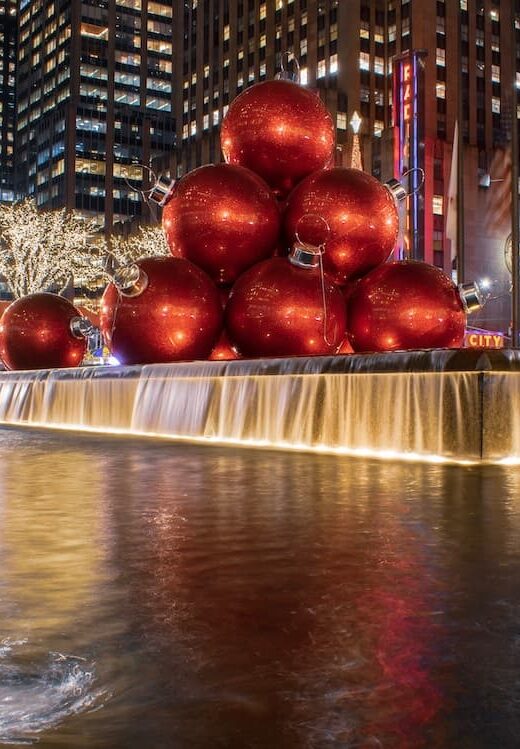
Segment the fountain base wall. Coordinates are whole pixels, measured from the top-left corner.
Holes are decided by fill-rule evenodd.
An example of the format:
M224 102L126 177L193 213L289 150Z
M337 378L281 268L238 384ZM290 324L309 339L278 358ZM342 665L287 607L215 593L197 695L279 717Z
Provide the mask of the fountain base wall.
M386 354L225 362L200 362L134 367L108 367L0 373L0 421L3 425L60 428L219 443L423 460L520 462L520 357L517 351L480 352L467 350L390 353Z

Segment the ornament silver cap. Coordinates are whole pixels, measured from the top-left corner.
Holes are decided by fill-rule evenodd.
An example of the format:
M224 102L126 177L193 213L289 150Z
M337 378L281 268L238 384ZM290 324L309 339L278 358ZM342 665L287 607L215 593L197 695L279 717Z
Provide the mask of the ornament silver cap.
M94 333L94 326L87 318L80 316L74 316L70 321L70 331L73 337L80 339L87 338Z
M113 272L112 281L118 290L123 296L132 297L138 296L144 292L148 285L148 278L146 274L136 263L118 268Z
M475 282L459 284L458 289L463 306L466 313L471 313L479 310L485 305L485 297L479 285Z
M389 190L391 194L397 202L401 202L406 198L408 194L406 189L399 180L395 179L391 179L384 183L384 186Z
M177 182L163 175L160 175L151 189L148 197L161 207L163 207L172 195L176 183Z
M318 268L320 263L320 255L321 253L320 248L302 244L296 244L292 249L289 255L289 260L291 264L297 267L308 268Z

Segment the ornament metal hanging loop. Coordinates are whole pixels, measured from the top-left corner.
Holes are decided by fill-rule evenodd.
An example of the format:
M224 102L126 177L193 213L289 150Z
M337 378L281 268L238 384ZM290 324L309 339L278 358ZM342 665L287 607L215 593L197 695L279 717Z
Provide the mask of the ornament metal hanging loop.
M298 83L300 79L300 64L298 59L293 52L286 52L281 53L280 71L276 76L276 80L289 80ZM292 62L296 70L291 71L285 66Z
M323 309L323 337L326 344L330 346L334 345L333 341L329 340L327 333L328 323L328 318L324 268L323 263L323 257L326 247L326 242L331 232L329 224L326 219L318 214L304 214L298 221L296 225L295 232L296 239L298 243L293 249L290 260L293 264L302 267L308 267L319 268L321 293ZM317 218L325 225L326 233L321 242L317 245L313 245L303 241L299 235L298 228L302 219L311 217Z
M143 190L142 187L138 187L131 182L126 175L123 176L123 180L129 189L138 193L144 198L152 194L156 187L158 182L158 178L156 174L152 168L148 166L143 164L138 164L142 169L147 171L149 176L153 179L153 186L147 190Z
M303 249L317 254L325 252L325 248L326 242L331 232L330 225L324 217L318 214L312 213L306 213L299 218L295 228L295 237L299 246ZM326 232L322 240L318 245L314 245L306 241L302 240L299 234L299 228L303 219L316 218L325 226ZM320 253L315 253L317 248Z
M406 197L410 197L414 195L419 193L423 186L425 182L425 172L423 168L419 167L415 167L410 169L409 169L402 174L401 179L403 179L412 174L416 172L421 175L421 179L419 185L412 191L406 193Z

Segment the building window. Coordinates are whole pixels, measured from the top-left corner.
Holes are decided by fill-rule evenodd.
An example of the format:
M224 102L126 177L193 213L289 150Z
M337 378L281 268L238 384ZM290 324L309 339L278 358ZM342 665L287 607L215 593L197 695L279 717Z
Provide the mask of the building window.
M443 200L444 200L442 195L435 195L434 194L432 204L433 202L433 213L436 215L443 215Z

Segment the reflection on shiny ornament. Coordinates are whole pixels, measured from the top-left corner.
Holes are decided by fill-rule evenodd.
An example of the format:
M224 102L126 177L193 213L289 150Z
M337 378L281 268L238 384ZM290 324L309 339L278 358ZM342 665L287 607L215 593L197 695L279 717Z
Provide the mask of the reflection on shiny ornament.
M244 274L233 287L226 310L226 326L230 339L243 356L272 356L315 355L335 353L343 340L346 325L344 300L340 289L326 276L322 279L317 255L313 262L303 248L296 248L289 259L273 258L255 266Z
M7 368L18 370L75 367L80 365L86 352L88 335L92 332L92 326L67 299L55 294L47 293L35 293L15 301L4 311L0 323L0 356Z
M461 293L449 277L436 267L417 261L400 261L381 265L359 281L350 295L347 303L348 315L348 335L355 351L360 352L460 347L464 339L466 312Z
M330 162L335 146L335 131L332 118L317 94L288 80L276 80L259 83L249 88L234 99L222 123L221 134L221 147L226 162L247 167L259 175L281 196L287 195L300 180L318 169L322 169Z
M273 254L280 234L280 212L275 199L265 182L252 172L240 166L220 164L204 166L194 170L177 182L171 196L164 207L162 220L166 238L172 254L188 259L206 271L216 283L232 284L240 274L257 262L266 259Z
M185 259L162 257L145 259L127 269L121 269L116 273L115 282L109 284L104 292L101 304L100 324L102 332L111 351L122 364L143 364L207 358L213 347L222 329L222 306L217 288L203 271ZM130 279L132 269L136 270L134 287L129 281L126 287L122 279L125 271Z
M395 246L399 229L399 217L396 199L392 190L371 176L358 170L339 167L316 172L299 184L288 198L284 219L284 229L288 241L294 242L301 218L309 214L317 214L327 222L330 232L325 241L324 266L338 284L342 284L362 276L378 265L387 260ZM300 236L303 240L313 244L320 244L323 240L323 228L317 227Z

